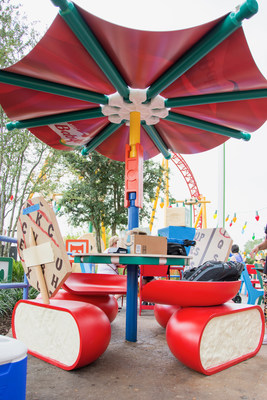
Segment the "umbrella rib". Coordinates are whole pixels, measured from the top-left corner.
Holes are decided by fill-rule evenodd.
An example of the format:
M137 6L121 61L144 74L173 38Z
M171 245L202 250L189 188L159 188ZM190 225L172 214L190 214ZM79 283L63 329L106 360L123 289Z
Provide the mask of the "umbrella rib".
M121 96L127 101L129 98L129 90L128 86L111 60L91 30L82 17L73 3L66 0L51 0L54 5L59 7L60 9L59 13L77 38L97 64Z
M169 115L164 119L166 120L180 124L196 128L207 131L225 136L234 138L238 139L242 139L246 141L250 140L251 134L243 132L230 128L216 124L190 117L169 111Z
M252 90L248 90L229 92L215 93L200 95L188 96L166 99L165 102L165 107L169 108L189 106L208 104L246 100L256 99L267 98L267 89L256 89Z
M110 123L107 127L106 127L99 133L89 142L83 148L81 152L81 154L85 156L86 155L94 150L118 129L124 124L124 120L119 124Z
M76 99L86 101L93 103L102 104L108 104L108 96L100 93L89 91L82 89L73 87L66 85L39 79L6 71L0 70L0 82L29 89L35 90L48 93Z
M168 152L168 148L166 145L158 132L155 127L151 125L147 125L146 123L142 121L142 125L144 129L147 133L153 142L154 144L162 154L166 160L171 158L171 155L169 151Z
M6 128L10 131L14 129L21 129L37 127L52 124L76 121L104 117L100 106L98 108L76 111L47 116L42 117L23 120L21 121L11 122L6 125Z
M147 95L147 101L159 94L199 61L241 26L243 20L252 17L258 10L258 5L256 0L247 0L247 2L241 5L239 10L235 13L228 14L224 20L220 22L186 53L182 57L148 88Z

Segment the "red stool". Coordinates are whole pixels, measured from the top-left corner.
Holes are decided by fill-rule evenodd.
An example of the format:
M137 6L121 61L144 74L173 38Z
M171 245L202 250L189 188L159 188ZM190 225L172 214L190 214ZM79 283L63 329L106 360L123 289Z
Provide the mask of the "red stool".
M171 305L155 304L154 309L154 315L158 323L164 328L166 328L168 322L171 317L177 310L181 309L181 307L179 306Z
M118 303L116 299L113 295L104 295L100 296L94 295L89 296L81 295L70 293L62 289L57 292L53 299L62 300L67 300L78 301L87 303L92 304L100 308L107 316L111 323L116 317L118 313ZM39 299L39 294L38 297Z

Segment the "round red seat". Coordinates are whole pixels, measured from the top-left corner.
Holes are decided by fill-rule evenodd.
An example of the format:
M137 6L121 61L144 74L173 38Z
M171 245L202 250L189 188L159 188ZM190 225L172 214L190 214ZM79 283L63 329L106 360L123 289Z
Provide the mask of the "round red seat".
M175 312L181 308L180 306L171 305L155 304L154 309L154 315L158 323L165 329L170 318Z
M81 295L70 293L62 289L52 298L59 300L64 300L81 301L87 303L92 304L100 308L107 316L111 322L115 319L118 313L118 303L116 299L113 295Z

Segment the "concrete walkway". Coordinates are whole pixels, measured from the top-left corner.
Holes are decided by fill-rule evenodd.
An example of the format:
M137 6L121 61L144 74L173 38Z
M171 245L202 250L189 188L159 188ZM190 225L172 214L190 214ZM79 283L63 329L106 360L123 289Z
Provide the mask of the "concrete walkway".
M27 389L27 400L51 400L58 399L85 400L130 400L135 399L154 400L158 399L163 400L181 399L188 400L262 400L266 399L267 367L267 346L262 346L257 356L211 376L206 376L189 369L178 361L172 354L167 345L165 337L165 331L155 320L153 311L144 311L138 319L138 341L134 343L125 342L125 307L112 324L112 337L108 349L97 361L86 367L72 371L65 371L31 356L28 356Z

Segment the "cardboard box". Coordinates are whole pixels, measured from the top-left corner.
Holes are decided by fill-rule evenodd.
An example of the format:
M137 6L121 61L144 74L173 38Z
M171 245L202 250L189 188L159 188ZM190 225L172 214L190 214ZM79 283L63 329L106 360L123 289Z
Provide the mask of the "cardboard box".
M174 207L172 208L167 208L166 210L164 224L166 227L171 225L174 226L190 226L190 212L187 208L183 207Z
M165 237L153 236L147 235L143 235L133 234L135 235L130 235L130 242L129 244L130 254L162 254L166 255L167 253L167 238Z

